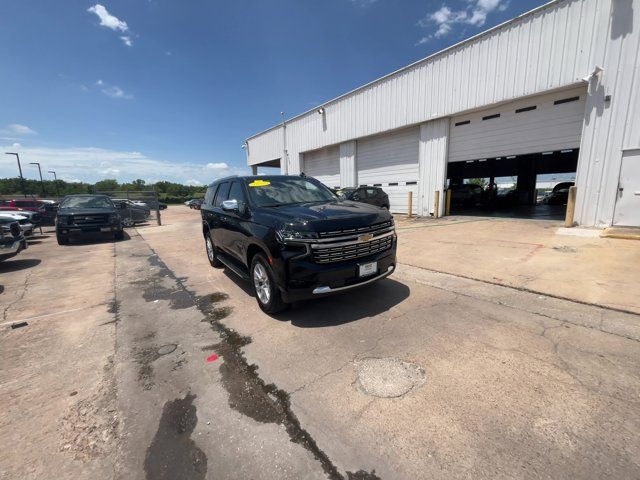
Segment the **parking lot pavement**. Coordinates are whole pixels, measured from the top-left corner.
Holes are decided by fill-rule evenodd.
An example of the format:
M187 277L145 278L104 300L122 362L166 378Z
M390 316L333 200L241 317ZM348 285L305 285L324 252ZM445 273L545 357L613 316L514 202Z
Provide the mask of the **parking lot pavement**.
M381 478L603 478L632 478L640 476L640 341L638 316L402 265L391 278L352 293L298 304L275 319L259 311L248 286L224 270L209 267L201 238L198 212L172 207L164 215L164 227L139 229L141 235L173 274L194 294L204 296L219 291L229 296L225 303L232 311L220 323L251 339L241 350L262 380L288 393L293 413L321 451L340 472L373 471Z
M64 247L57 246L54 234L45 227L45 234L31 239L29 248L13 259L0 263L0 402L0 479L71 478L109 478L113 470L117 429L113 364L115 327L111 311L114 289L114 244L110 242L76 244ZM26 326L12 330L11 325L26 322Z
M640 282L640 269L631 267L640 264L640 244L636 241L596 236L583 236L561 235L557 233L563 222L452 216L439 219L408 219L401 217L397 219L400 235L398 255L400 262L419 267L484 281L528 290L640 314L640 297L637 293L637 286ZM585 229L563 229L571 233Z
M401 264L392 277L351 293L299 304L274 319L259 311L250 287L225 270L210 268L204 252L198 211L172 206L163 214L163 226L138 227L122 242L82 243L59 248L51 234L37 240L15 259L0 264L0 301L3 313L0 341L0 450L0 479L45 479L54 471L59 478L133 479L192 478L390 479L439 478L635 478L640 476L640 320L638 316ZM28 326L12 329L10 324L25 320Z

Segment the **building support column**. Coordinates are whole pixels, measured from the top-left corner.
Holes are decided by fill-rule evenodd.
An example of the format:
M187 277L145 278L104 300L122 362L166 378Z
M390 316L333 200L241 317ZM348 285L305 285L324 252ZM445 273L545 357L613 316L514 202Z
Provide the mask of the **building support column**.
M252 176L253 175L257 175L258 173L258 166L256 165L251 165Z
M340 185L342 188L349 187L357 187L357 180L356 145L356 141L349 141L339 145L340 167Z
M443 118L420 125L419 157L418 214L422 216L434 215L435 203L435 192L440 191L440 199L445 198L444 189L445 189L448 151L449 126L450 122L449 118ZM443 216L446 202L440 201L438 216Z

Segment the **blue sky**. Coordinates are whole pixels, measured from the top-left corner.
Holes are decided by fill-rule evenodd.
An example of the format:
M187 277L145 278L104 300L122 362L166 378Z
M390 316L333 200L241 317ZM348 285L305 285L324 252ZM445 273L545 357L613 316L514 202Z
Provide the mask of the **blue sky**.
M217 0L105 0L95 1L4 0L0 6L0 66L0 149L20 152L22 162L40 161L44 171L56 170L60 179L93 181L104 178L162 180L205 184L223 174L247 172L242 142L247 137L278 122L280 110L292 116L546 2L539 0L446 0L442 1L386 0ZM18 176L14 158L0 154L0 177ZM27 165L23 169L27 178L37 178L36 167Z

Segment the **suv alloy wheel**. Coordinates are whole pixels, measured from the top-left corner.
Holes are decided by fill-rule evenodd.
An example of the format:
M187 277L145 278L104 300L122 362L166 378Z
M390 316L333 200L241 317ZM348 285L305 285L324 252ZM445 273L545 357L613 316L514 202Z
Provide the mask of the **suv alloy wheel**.
M271 314L275 314L286 309L289 305L283 302L279 289L276 284L272 271L263 254L256 254L253 258L251 264L251 279L259 306L266 313Z
M211 239L210 232L205 233L205 245L208 259L212 267L219 268L223 265L217 257L213 243Z

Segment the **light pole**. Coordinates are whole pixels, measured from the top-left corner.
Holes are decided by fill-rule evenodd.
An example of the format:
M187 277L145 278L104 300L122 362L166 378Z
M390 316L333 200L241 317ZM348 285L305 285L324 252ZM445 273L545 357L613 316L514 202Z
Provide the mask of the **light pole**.
M38 167L41 185L42 193L43 197L46 196L43 180L42 176L40 163L36 162L30 162L30 164L37 165Z
M59 197L60 197L59 192L59 187L57 183L57 176L55 171L48 171L48 173L52 173L54 177L54 182L56 189L56 196Z
M25 185L20 163L19 154L14 152L6 152L7 155L15 155L16 157L19 170L19 174L21 181L21 186L23 193L24 196L26 197Z

